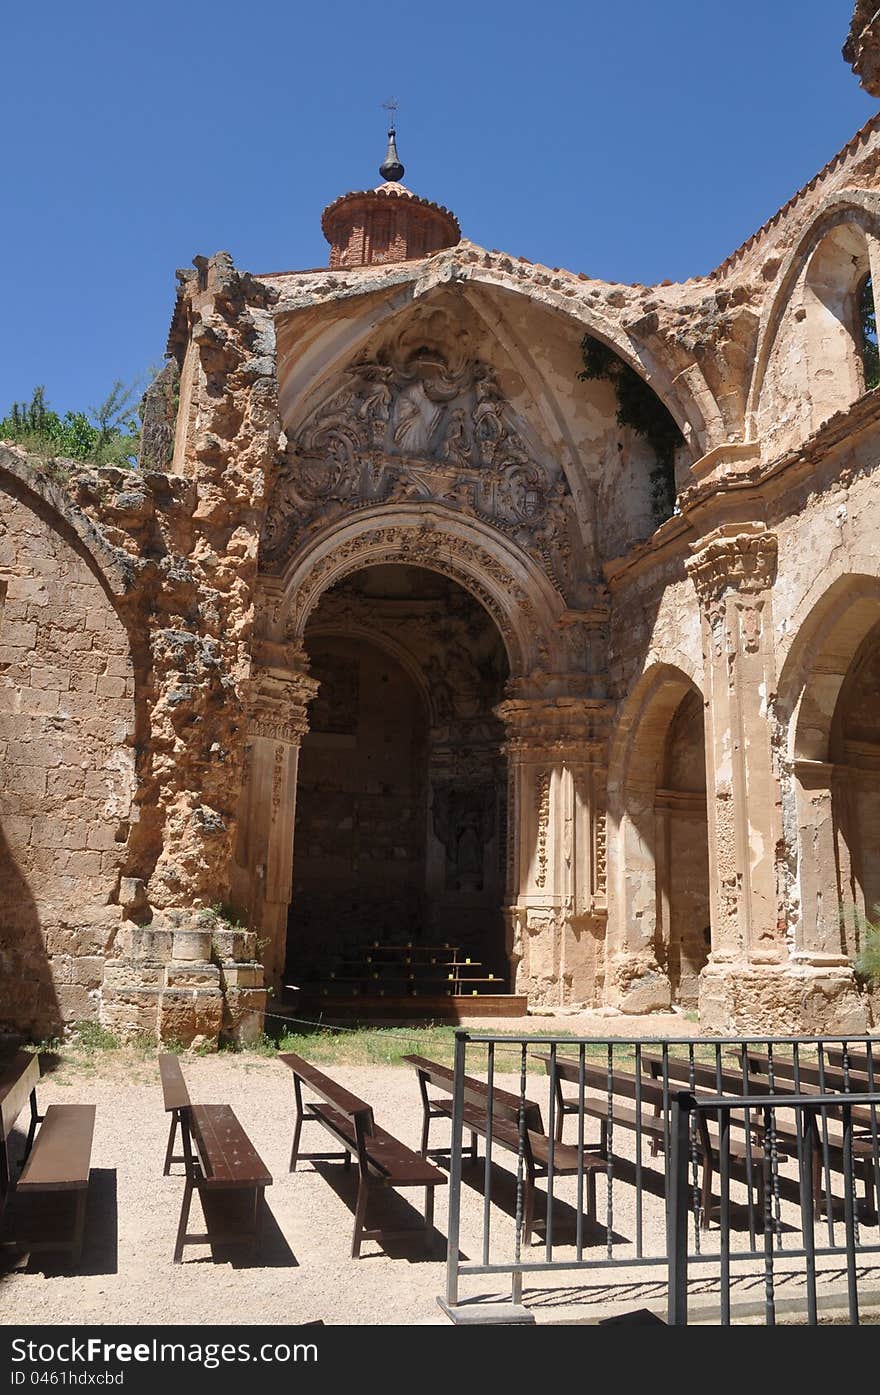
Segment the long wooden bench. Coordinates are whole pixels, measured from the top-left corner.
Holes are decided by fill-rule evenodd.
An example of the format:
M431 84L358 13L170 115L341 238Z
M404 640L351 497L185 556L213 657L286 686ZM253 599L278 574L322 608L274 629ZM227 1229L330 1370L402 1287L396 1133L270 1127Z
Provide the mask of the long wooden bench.
M350 1092L298 1055L286 1052L278 1057L293 1074L296 1113L289 1171L295 1171L299 1161L323 1161L342 1160L346 1168L351 1166L352 1156L358 1160L359 1178L351 1252L353 1258L359 1258L362 1240L390 1237L388 1229L366 1229L368 1201L373 1193L384 1188L424 1187L425 1193L425 1211L424 1226L426 1245L430 1245L433 1227L434 1189L446 1183L446 1175L376 1124L371 1106ZM342 1153L300 1153L300 1141L303 1125L309 1122L319 1123L342 1146ZM303 1087L319 1097L319 1101L303 1101Z
M68 1234L56 1231L36 1237L19 1235L14 1243L32 1253L39 1251L69 1251L72 1265L78 1263L82 1252L96 1106L74 1104L50 1105L42 1117L38 1112L36 1090L40 1077L39 1057L34 1053L20 1051L0 1071L0 1122L2 1126L2 1145L0 1149L0 1213L13 1190L25 1197L39 1197L54 1193L70 1193L74 1202L72 1228ZM30 1113L23 1168L17 1182L12 1179L8 1151L8 1138L20 1113L29 1101Z
M642 1074L613 1069L610 1076L607 1067L585 1060L582 1067L577 1059L537 1052L536 1058L543 1061L548 1074L555 1075L556 1105L556 1129L560 1131L566 1115L579 1113L581 1108L580 1090L573 1096L563 1093L563 1083L584 1085L583 1110L585 1116L596 1119L600 1126L600 1154L607 1158L610 1145L610 1133L617 1126L650 1140L652 1155L665 1151L667 1135L666 1110L670 1098L661 1081L644 1071L645 1055ZM714 1171L720 1160L718 1135L711 1127L711 1120L702 1112L698 1117L694 1147L701 1174L701 1224L703 1229L709 1229ZM755 1130L746 1137L730 1136L731 1168L745 1177L759 1195L763 1187L761 1166L763 1151L760 1141L755 1141ZM730 1125L743 1131L748 1127L744 1115L732 1114Z
M527 1244L531 1241L534 1229L535 1187L537 1181L548 1176L552 1165L553 1176L582 1174L586 1182L588 1219L594 1219L596 1212L596 1173L605 1169L605 1161L594 1153L548 1138L545 1132L540 1107L534 1102L494 1086L491 1092L491 1143L524 1158L523 1234ZM421 1150L424 1156L437 1156L449 1150L429 1150L430 1120L440 1117L451 1118L453 1110L454 1073L450 1068L417 1055L402 1058L417 1070L423 1108L423 1120ZM477 1137L481 1136L489 1142L490 1125L489 1114L490 1093L488 1085L467 1075L464 1081L463 1122L471 1137L471 1158L477 1158ZM444 1092L439 1098L429 1096L429 1085ZM519 1127L522 1112L524 1128Z
M755 1137L760 1139L763 1133L763 1112L760 1106L760 1095L771 1093L769 1054L746 1050L747 1068L745 1078L741 1066L724 1065L719 1069L716 1063L682 1058L642 1050L642 1068L650 1071L653 1079L661 1081L665 1071L667 1079L714 1094L719 1091L731 1095L755 1094L756 1108L750 1112L750 1126ZM799 1061L796 1073L793 1058L781 1053L773 1056L773 1094L777 1096L788 1093L813 1094L844 1091L844 1073L826 1065L820 1073L817 1062ZM812 1184L815 1210L819 1214L822 1203L822 1170L826 1155L830 1170L842 1173L845 1169L843 1136L814 1117L810 1122ZM867 1217L875 1216L874 1174L877 1169L872 1138L856 1135L853 1139L854 1164L863 1179ZM774 1144L781 1157L798 1155L798 1137L796 1128L782 1116L778 1107L773 1114ZM852 1111L854 1124L872 1130L871 1108L856 1106ZM853 1073L849 1083L852 1089L863 1090L861 1080ZM839 1123L839 1112L828 1108L825 1114ZM731 1123L743 1125L744 1115L734 1114ZM753 1157L761 1156L753 1145Z
M265 1188L272 1183L272 1177L229 1105L196 1105L191 1103L177 1057L163 1052L158 1058L166 1110L172 1114L171 1132L166 1150L165 1174L170 1166L175 1129L180 1126L186 1179L173 1260L180 1264L185 1246L198 1243L223 1244L250 1242L254 1253L258 1253L262 1238L265 1209ZM188 1225L193 1191L198 1191L204 1210L206 1199L236 1193L252 1193L252 1212L250 1224L227 1231L213 1230L209 1233L189 1234Z

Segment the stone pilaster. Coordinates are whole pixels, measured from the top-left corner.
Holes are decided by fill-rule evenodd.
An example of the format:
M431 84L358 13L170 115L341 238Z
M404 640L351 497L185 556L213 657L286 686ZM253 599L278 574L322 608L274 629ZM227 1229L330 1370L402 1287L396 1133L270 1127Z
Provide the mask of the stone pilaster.
M592 1003L598 1000L606 913L605 856L605 794L608 717L607 704L601 700L572 698L524 699L508 699L494 710L505 726L508 763L507 910L509 955L515 991L528 993L531 1002L547 1004Z
M705 680L708 817L710 856L712 951L700 983L700 1015L702 1028L719 1031L852 1030L852 974L846 970L811 970L793 959L777 884L777 855L782 839L781 795L773 758L769 704L776 687L771 589L776 572L776 536L761 524L736 524L718 528L695 547L687 568L698 594L701 611Z
M318 683L305 672L262 668L254 671L248 713L250 764L247 800L247 835L240 854L250 873L249 925L258 933L258 950L270 983L278 988L285 964L288 909L291 897L297 772L301 739L308 729L307 706L318 690Z

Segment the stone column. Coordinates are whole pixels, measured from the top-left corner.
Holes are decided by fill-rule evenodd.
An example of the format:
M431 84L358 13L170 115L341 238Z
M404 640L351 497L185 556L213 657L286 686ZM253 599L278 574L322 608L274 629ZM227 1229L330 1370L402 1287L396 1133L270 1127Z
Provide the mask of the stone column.
M269 983L278 990L285 966L288 910L291 896L297 773L301 739L308 729L307 707L320 685L304 671L295 672L261 668L254 675L248 718L250 758L249 784L242 852L250 877L249 926L258 934L257 955L262 959Z
M722 525L695 546L687 568L696 588L701 607L706 702L707 799L709 828L712 950L700 983L700 1019L704 1030L832 1030L850 1017L851 1001L843 1005L843 1018L829 1008L829 999L848 987L827 977L816 983L793 957L777 880L777 860L782 844L781 792L773 760L770 702L776 688L771 591L776 569L777 539L763 524Z
M605 883L605 791L608 713L605 701L569 698L533 699L508 699L494 710L505 725L508 763L507 911L509 956L514 991L526 993L533 1004L556 1005L594 1003L602 990L596 981L600 971L606 912Z

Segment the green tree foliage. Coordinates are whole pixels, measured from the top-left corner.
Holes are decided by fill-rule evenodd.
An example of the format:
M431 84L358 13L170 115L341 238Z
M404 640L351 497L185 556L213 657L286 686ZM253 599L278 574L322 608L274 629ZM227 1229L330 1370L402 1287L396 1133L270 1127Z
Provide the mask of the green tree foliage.
M619 426L630 428L647 442L655 455L656 464L650 475L655 515L658 523L672 515L675 499L674 456L683 439L681 431L671 414L650 386L609 347L589 335L585 335L582 344L584 370L578 375L580 380L608 380L615 389L617 400L616 420Z
M0 422L0 440L12 441L44 459L60 457L96 464L112 464L128 467L136 463L140 437L140 427L135 408L136 388L126 386L118 379L103 402L86 413L69 411L61 417L47 405L44 386L35 388L30 401L13 403L8 413Z
M866 392L880 385L880 351L878 339L875 304L872 279L869 275L862 283L859 298L859 321L861 336L861 353L864 371Z

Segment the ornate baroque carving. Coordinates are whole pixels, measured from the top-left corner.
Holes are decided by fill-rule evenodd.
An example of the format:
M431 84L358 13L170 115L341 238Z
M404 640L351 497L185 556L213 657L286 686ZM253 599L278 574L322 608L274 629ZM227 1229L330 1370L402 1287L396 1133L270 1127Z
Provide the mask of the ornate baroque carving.
M330 578L335 582L365 566L400 561L415 565L424 565L457 581L479 601L493 618L507 646L512 664L514 653L522 661L518 642L508 618L508 611L473 574L478 572L491 578L519 613L533 641L539 665L547 662L547 652L540 639L540 624L532 602L510 573L496 557L471 541L426 525L418 528L399 526L380 526L341 543L313 566L297 592L286 624L286 635L290 640L301 637L307 619Z
M397 501L433 501L491 524L537 558L561 592L572 576L572 546L578 535L572 498L561 469L526 438L526 430L502 395L490 368L476 361L451 370L438 351L417 350L395 362L363 361L350 366L340 387L307 418L287 454L260 541L264 568L277 572L309 535L333 520L362 508Z
M550 789L551 777L549 771L543 770L538 773L537 782L537 870L534 884L540 889L546 887L548 867L548 854L547 849L550 813Z
M248 705L248 732L251 737L259 737L296 746L309 728L307 712L308 704L318 691L318 683L305 673L279 674L257 669L253 674L251 695Z
M686 568L693 581L703 609L710 618L717 611L720 600L728 592L737 592L742 595L757 595L772 586L775 575L777 554L777 537L762 524L723 525L694 548L694 555L686 562Z

